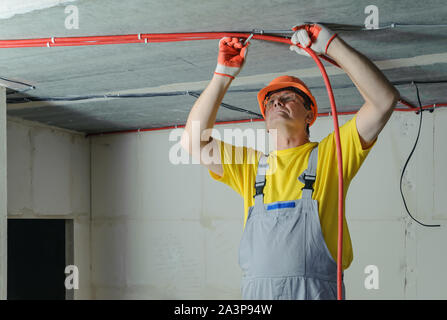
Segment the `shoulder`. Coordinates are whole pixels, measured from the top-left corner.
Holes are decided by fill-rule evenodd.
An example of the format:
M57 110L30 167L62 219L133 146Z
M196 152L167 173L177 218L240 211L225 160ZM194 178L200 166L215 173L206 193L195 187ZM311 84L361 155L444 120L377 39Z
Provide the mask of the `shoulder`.
M233 144L225 142L226 141L216 139L216 142L218 142L222 158L223 164L228 165L250 165L257 164L260 158L264 153L251 147L241 146L237 146Z

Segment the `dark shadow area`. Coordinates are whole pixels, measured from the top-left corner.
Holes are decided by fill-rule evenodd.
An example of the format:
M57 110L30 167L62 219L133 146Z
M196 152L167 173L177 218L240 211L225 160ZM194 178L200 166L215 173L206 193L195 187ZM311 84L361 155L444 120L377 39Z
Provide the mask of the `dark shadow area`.
M8 234L7 241L8 245L7 264L7 300L65 300L65 287L64 283L65 279L65 220L61 219L8 219Z

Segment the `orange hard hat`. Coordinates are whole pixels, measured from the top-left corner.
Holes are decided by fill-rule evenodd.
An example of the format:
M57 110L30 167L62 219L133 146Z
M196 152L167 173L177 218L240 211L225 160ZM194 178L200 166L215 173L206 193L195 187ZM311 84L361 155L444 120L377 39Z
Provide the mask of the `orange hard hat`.
M281 76L274 79L269 83L269 85L259 91L257 97L260 109L262 114L265 120L265 108L264 101L269 92L276 91L284 88L291 87L298 89L302 93L308 97L311 101L310 106L313 112L313 118L309 126L310 126L315 122L317 115L317 110L318 112L316 101L314 97L303 81L296 77L290 76L284 75L286 76Z

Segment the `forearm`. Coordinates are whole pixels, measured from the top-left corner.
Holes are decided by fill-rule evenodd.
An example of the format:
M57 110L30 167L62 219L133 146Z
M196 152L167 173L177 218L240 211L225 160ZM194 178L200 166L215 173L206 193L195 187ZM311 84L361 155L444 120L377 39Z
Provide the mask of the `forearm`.
M328 55L336 61L348 75L354 83L365 100L376 107L388 109L393 108L399 96L399 93L378 68L367 58L344 42L340 37L336 37L330 44L327 51Z
M200 135L201 139L200 146L209 141L210 136L210 132L207 136L201 137L204 130L213 128L214 126L218 110L223 98L231 83L232 79L228 77L214 74L212 79L206 88L194 104L189 114L182 138L182 146L186 149L191 150L192 144L192 129L193 123L200 125Z

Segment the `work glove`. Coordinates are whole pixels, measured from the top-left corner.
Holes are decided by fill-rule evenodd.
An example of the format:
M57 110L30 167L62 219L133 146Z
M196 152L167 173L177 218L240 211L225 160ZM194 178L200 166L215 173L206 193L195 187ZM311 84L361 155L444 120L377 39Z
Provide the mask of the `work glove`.
M291 42L295 45L290 45L290 50L295 52L299 54L309 56L309 54L303 49L298 47L297 44L299 44L303 47L311 48L316 54L323 55L321 54L327 55L327 49L332 40L338 35L327 28L319 24L299 24L291 28L295 32L291 38Z
M240 42L238 38L223 37L219 42L219 46L218 61L215 71L216 74L223 75L229 77L233 79L239 74L244 64L250 42L248 42L244 47L242 42Z

